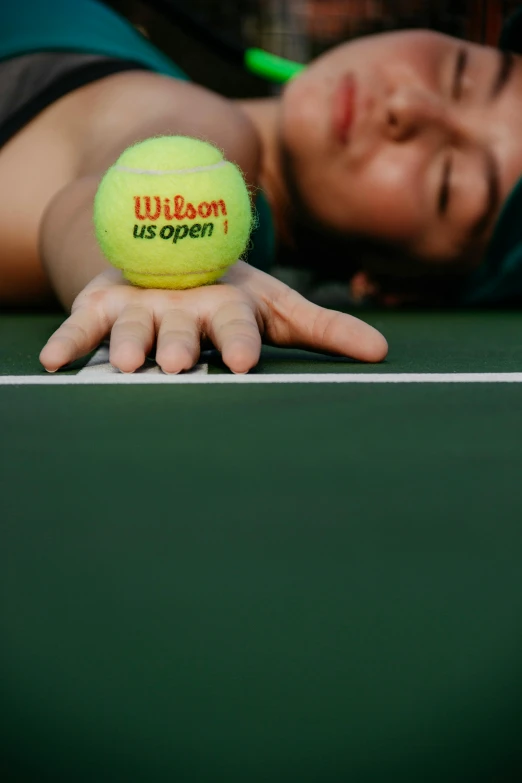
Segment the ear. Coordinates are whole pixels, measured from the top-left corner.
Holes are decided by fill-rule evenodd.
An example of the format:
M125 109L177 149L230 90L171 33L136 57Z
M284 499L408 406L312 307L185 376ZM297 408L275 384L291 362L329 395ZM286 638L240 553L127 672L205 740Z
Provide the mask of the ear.
M372 304L388 308L397 308L406 305L420 304L422 297L418 291L404 289L399 280L390 285L368 271L360 270L350 278L349 287L350 296L355 304Z
M349 290L350 296L356 304L361 304L368 300L372 300L379 292L379 288L377 282L373 280L370 274L363 270L358 270L351 278L349 282Z

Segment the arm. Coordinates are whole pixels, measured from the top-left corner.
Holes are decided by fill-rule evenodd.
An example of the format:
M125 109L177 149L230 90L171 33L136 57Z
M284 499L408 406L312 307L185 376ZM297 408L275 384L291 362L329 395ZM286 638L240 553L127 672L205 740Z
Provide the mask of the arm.
M95 240L92 222L93 199L101 176L127 146L138 140L161 134L183 134L205 138L223 149L226 157L239 165L249 186L256 183L259 160L259 142L250 121L232 103L199 87L148 74L126 74L108 81L107 88L95 92L94 106L88 107L89 127L80 144L75 179L56 194L43 214L40 233L40 250L44 266L60 301L73 312L44 347L40 358L45 368L53 371L93 349L111 333L110 359L114 366L129 373L140 367L156 341L156 360L166 373L189 369L198 360L201 343L210 343L221 351L225 362L234 372L246 372L258 362L262 337L272 344L305 347L354 357L366 361L380 361L387 352L386 341L375 329L352 317L315 306L278 281L240 261L232 267L220 284L184 291L149 290L132 287L104 259Z
M44 212L40 229L40 253L44 267L56 293L68 310L79 292L99 273L110 268L99 249L93 232L92 211L94 197L101 177L127 147L135 142L155 135L180 134L205 138L223 149L225 156L241 167L248 185L256 185L259 157L259 146L253 126L244 114L230 102L198 86L151 74L138 72L121 74L117 79L108 81L86 108L90 125L78 148L77 178L57 193Z

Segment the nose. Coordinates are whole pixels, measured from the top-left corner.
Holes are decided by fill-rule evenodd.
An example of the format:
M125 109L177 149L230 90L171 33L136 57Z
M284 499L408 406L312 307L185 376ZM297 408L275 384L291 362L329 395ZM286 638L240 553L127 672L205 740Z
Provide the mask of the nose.
M427 133L446 134L451 131L451 122L447 109L441 100L436 96L414 88L409 87L395 90L388 97L384 106L384 132L390 140L398 142L406 141L418 135Z

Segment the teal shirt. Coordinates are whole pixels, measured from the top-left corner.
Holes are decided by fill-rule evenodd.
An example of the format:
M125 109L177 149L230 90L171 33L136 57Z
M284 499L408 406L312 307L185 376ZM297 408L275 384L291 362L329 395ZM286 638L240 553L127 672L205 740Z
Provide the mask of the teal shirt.
M142 35L125 19L104 4L95 0L22 0L21 4L10 2L3 7L0 28L0 60L34 52L53 51L70 51L97 54L129 60L134 60L145 68L180 79L188 79L181 69Z
M80 52L135 61L141 67L176 79L189 80L188 76L167 56L156 47L124 18L98 0L22 0L21 4L10 2L3 7L0 24L0 61L30 53L49 51ZM272 264L275 252L275 238L273 221L270 208L264 195L261 191L256 198L257 227L252 234L247 259L253 265L267 271Z

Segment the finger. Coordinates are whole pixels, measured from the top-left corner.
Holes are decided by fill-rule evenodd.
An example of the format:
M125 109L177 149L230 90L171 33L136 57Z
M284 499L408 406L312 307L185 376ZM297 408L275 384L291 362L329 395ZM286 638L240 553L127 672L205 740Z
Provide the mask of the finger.
M267 325L267 336L277 344L304 348L347 356L361 361L372 362L382 361L387 356L388 344L383 335L372 326L348 314L326 309L312 303L293 290L287 289L283 298L274 304L272 316Z
M149 309L135 305L128 305L122 311L115 322L111 332L109 360L112 365L123 372L133 372L144 364L147 355L150 351L154 343L155 331L153 316Z
M157 338L156 359L158 364L165 373L177 373L191 368L197 363L200 353L200 336L199 327L194 316L183 310L170 310L165 313L161 322Z
M53 372L86 354L97 347L101 343L108 333L111 325L106 313L92 307L84 306L76 309L52 335L40 353L40 361L47 371Z
M261 338L257 321L250 306L243 302L236 302L230 301L223 304L215 313L209 325L209 335L216 348L221 352L224 363L235 373L245 373L258 363L261 349Z

